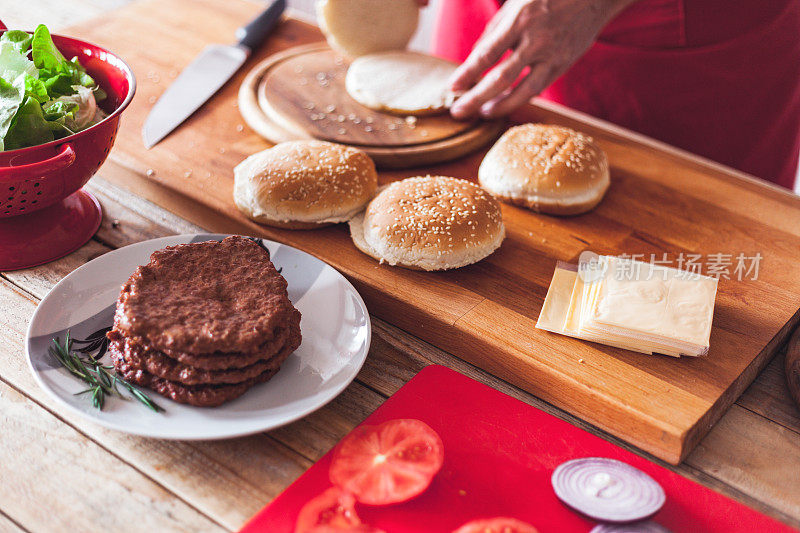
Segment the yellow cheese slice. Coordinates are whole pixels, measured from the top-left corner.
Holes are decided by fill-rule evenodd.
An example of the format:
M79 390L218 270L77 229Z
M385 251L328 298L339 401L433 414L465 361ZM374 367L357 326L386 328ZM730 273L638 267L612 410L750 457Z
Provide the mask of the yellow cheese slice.
M708 348L717 284L717 280L706 276L692 275L677 269L630 260L610 257L608 271L598 290L593 294L590 303L592 311L582 323L592 329L647 339L657 343L671 345L695 356ZM621 275L622 269L627 269L632 275Z
M635 343L627 342L623 337L615 338L614 336L607 338L580 334L574 326L577 322L573 313L579 308L579 295L584 285L576 271L558 266L555 271L536 325L537 328L556 333L601 343L615 347L650 354L654 353L650 347ZM680 355L668 353L667 355Z
M585 276L574 267L559 264L555 271L536 328L616 347L648 354L656 353L678 357L682 355L700 355L708 349L717 285L717 279L684 272L673 268L609 256L597 257L599 272L606 274L597 276Z
M623 335L617 335L612 333L598 332L591 331L581 326L581 317L584 311L584 305L591 309L593 296L599 289L603 282L602 279L586 283L582 277L578 274L573 290L564 329L564 334L571 336L620 348L647 354L660 353L677 357L681 355L670 347L656 343L652 343L645 340L631 339Z
M566 317L569 304L569 299L573 289L577 275L577 271L557 267L552 278L545 300L536 325L537 328L553 332L559 333L563 332Z

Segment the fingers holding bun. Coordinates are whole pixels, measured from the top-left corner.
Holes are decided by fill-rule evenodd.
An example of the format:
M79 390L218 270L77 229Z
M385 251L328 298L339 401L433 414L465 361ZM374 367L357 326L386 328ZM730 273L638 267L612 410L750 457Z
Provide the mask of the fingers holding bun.
M431 271L457 268L477 262L494 252L500 245L505 235L500 206L494 198L476 185L468 181L449 177L429 176L408 178L388 185L370 202L364 212L357 215L350 222L351 235L355 244L360 250L382 262L414 269Z
M292 229L312 229L335 223L346 222L362 209L375 193L377 186L377 174L374 163L368 155L355 148L327 142L311 140L286 142L250 156L234 168L234 201L241 212L254 221L268 225Z
M479 168L479 181L482 187L501 200L539 212L560 215L575 215L591 210L601 201L610 184L609 167L606 155L591 137L565 127L540 124L523 124L509 129L495 144L486 155Z

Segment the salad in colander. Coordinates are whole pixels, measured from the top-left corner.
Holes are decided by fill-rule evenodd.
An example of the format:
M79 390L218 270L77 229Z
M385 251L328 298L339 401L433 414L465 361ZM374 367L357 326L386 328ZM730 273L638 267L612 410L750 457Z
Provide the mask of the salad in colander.
M32 35L25 31L10 30L0 35L0 151L17 149L46 143L72 134L92 126L107 116L96 104L105 98L106 94L75 58L67 60L55 45L46 26L40 24Z

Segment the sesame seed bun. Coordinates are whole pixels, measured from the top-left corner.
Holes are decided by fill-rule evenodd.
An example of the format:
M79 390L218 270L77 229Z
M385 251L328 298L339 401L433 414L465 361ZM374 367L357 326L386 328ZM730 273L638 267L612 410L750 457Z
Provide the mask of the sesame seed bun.
M357 58L348 69L345 80L346 90L353 99L368 108L396 114L422 116L442 113L453 103L454 95L449 86L449 78L458 66L454 63L437 57L410 51L396 51L371 54Z
M481 163L478 175L481 186L501 200L539 212L560 215L575 215L591 210L601 201L610 183L608 160L605 153L597 146L592 138L568 128L541 124L523 124L509 129L490 150Z
M377 186L377 175L373 161L363 152L351 147L320 141L287 141L251 156L234 168L234 200L240 211L253 220L262 224L291 229L312 229L335 223L345 222L362 209L374 194Z
M458 268L481 260L496 250L502 242L505 232L499 203L479 187L469 181L448 177L429 176L408 178L391 184L381 190L363 212L351 219L350 228L354 243L361 251L383 262L408 268L428 271Z
M316 9L318 22L331 47L348 56L355 57L381 51L405 49L417 29L419 16L419 7L416 0L317 0Z

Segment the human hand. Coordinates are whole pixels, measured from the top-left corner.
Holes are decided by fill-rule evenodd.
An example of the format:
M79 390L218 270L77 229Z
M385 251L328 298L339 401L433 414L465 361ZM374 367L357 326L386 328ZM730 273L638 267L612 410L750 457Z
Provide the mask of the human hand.
M461 119L478 115L488 118L506 115L538 94L564 72L587 50L606 23L625 7L636 0L508 0L490 22L469 56L450 79L453 92L465 92L455 101L450 110L453 117ZM509 49L512 53L484 76L484 72L495 64Z
M425 7L428 5L429 1L430 0L416 0L420 7Z

